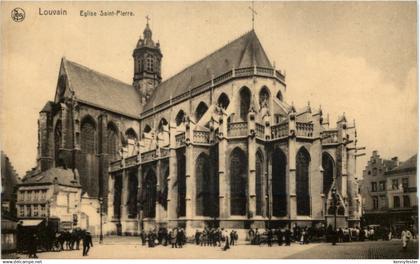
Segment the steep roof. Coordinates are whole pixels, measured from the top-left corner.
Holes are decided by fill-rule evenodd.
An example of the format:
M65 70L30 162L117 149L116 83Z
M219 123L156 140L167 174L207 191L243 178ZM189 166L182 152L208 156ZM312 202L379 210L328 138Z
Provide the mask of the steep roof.
M98 72L76 63L63 58L62 63L69 82L70 90L74 91L76 97L79 101L112 111L118 113L124 114L133 117L138 117L142 110L140 103L140 97L136 89L132 86L109 76Z
M387 175L391 175L401 173L403 172L414 171L417 169L417 154L416 154L410 158L397 167L385 173Z
M56 178L57 183L60 185L80 187L80 184L75 180L76 176L72 169L65 169L56 167L50 169L46 171L41 172L25 177L19 185L25 185L48 184L53 184Z
M242 68L255 66L273 68L269 60L254 30L253 30L233 41L178 73L160 84L154 91L144 110L147 110L153 107L153 105L158 105L170 99L171 96L175 97L188 91L191 89L211 80L212 76L216 77L225 73L235 68Z

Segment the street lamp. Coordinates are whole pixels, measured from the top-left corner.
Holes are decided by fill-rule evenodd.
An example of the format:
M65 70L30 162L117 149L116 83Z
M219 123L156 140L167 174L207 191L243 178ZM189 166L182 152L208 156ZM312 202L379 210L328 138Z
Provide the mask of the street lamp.
M337 235L337 228L336 230L337 224L337 214L336 216L337 210L337 191L335 187L333 187L331 191L332 193L333 204L334 218L334 223L333 238L332 245L336 245Z
M102 212L103 198L101 197L99 198L100 210L100 232L99 243L102 244L103 242L103 236L102 223L103 225L102 220Z

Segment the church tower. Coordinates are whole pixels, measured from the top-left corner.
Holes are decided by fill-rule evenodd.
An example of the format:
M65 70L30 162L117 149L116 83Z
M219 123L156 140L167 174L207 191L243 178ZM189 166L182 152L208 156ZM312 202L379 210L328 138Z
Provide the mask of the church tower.
M162 54L160 50L160 43L155 43L152 39L152 32L149 26L149 19L150 18L146 17L147 21L146 27L143 33L143 38L140 38L133 52L134 65L134 69L133 86L139 90L141 96L142 104L146 103L150 97L154 89L161 81L161 64Z

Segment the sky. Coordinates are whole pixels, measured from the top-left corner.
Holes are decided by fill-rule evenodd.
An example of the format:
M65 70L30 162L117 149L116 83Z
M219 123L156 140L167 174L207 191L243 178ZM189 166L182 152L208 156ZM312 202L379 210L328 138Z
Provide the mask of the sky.
M398 156L402 162L418 152L417 36L416 31L416 2L256 2L255 30L266 52L277 68L286 71L287 92L284 99L299 108L310 102L312 108L322 107L325 117L328 113L332 126L344 111L348 121L356 120L359 147L366 147L366 156L357 159L359 176L373 150L377 150L383 159ZM162 70L163 79L167 78L247 32L251 29L251 19L250 2L109 2L35 3L2 1L1 6L1 21L0 130L0 148L5 151L20 176L36 165L37 143L37 119L42 106L54 97L61 56L131 84L133 71L132 52L144 29L147 15L151 18L150 25L153 32L153 39L160 42L163 55ZM136 15L129 17L81 17L80 11L118 10L131 11ZM10 11L18 6L25 10L25 19L18 23L11 20ZM67 9L67 16L40 16L38 10Z

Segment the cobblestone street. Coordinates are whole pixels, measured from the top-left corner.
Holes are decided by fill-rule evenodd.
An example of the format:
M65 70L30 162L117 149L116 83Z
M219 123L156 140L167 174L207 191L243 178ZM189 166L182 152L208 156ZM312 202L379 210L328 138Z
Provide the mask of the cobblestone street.
M44 252L38 253L38 257L46 259L55 258L71 259L78 258L114 258L135 259L139 258L152 259L158 259L173 258L177 259L210 258L276 258L280 259L284 258L297 259L401 259L418 258L418 240L411 242L406 252L402 251L400 240L384 241L374 241L343 243L338 244L334 246L324 243L316 243L305 245L293 244L289 247L274 245L270 249L267 245L262 246L240 245L232 247L229 251L223 251L218 247L202 247L190 244L181 249L173 249L169 247L158 246L154 248L139 245L137 238L131 237L112 237L105 239L103 244L98 244L98 240L94 241L94 246L90 251L88 257L82 257L82 250L65 251L57 252ZM26 255L19 255L20 258L26 258Z

